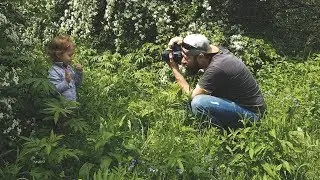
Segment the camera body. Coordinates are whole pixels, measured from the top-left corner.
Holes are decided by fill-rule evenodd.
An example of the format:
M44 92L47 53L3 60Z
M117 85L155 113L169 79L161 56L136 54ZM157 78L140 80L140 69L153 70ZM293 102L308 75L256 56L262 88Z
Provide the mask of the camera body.
M178 64L181 64L182 58L182 49L180 45L174 44L173 48L171 49L173 50L164 50L161 55L162 56L162 60L166 62L169 62L170 60L169 55L172 51L173 56L173 60Z

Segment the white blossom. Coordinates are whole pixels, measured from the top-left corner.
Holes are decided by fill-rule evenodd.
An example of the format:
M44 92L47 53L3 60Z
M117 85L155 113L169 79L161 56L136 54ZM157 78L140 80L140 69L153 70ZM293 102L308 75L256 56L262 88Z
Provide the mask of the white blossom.
M20 123L20 120L16 119L13 119L12 122L11 126L10 126L2 132L4 133L2 134L8 134L13 130L16 128L17 130L17 135L18 137L21 133L21 127L19 127ZM14 140L15 138L15 136L10 136L10 138Z
M4 87L9 87L10 85L10 83L9 83L5 81L6 82L4 82L0 85Z
M202 7L206 9L208 11L212 10L211 9L211 6L210 6L208 1L206 0L205 0L202 5Z
M5 15L1 13L0 14L0 25L5 24L9 23L8 22L8 21Z
M230 37L230 47L235 49L236 50L240 50L244 49L245 46L247 46L247 43L243 37L239 34L235 35L234 35Z

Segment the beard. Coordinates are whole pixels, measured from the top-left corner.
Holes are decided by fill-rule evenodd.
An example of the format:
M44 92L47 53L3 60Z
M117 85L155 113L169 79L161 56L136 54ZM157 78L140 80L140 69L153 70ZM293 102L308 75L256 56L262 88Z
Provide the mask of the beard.
M199 68L197 67L186 67L186 75L191 76L193 76L197 74L199 70Z

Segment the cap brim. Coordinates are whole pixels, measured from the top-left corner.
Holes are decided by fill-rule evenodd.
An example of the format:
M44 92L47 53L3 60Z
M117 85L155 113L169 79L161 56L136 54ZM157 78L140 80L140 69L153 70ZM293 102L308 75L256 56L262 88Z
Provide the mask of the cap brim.
M221 50L216 46L212 45L210 45L206 53L217 53Z

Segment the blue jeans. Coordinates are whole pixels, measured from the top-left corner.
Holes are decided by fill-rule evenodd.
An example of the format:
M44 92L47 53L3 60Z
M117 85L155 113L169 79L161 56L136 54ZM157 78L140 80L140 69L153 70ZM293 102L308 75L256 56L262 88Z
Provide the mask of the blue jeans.
M224 128L230 127L231 128L235 128L242 127L242 123L238 120L245 119L247 119L251 121L255 121L259 120L259 115L240 106L236 104L236 103L229 100L216 97L209 95L196 95L191 102L191 108L193 113L197 115L208 117L213 124L219 127Z

